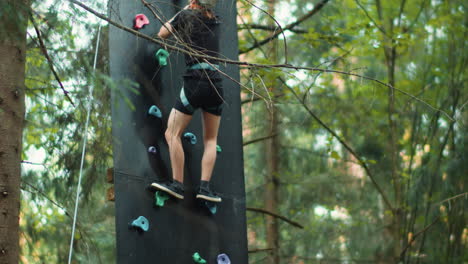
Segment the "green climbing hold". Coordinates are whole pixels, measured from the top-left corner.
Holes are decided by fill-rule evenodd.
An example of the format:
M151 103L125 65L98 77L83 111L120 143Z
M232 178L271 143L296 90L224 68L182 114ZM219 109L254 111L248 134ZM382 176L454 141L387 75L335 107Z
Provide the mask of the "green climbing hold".
M203 259L198 252L195 252L193 255L193 259L195 262L196 263L204 264L207 263L206 260Z
M160 66L166 66L167 64L167 60L169 56L169 52L162 48L160 48L156 53L156 55L155 55L158 60Z
M222 152L222 150L220 146L218 144L216 147L217 152L220 153Z
M164 206L165 201L169 199L169 196L165 193L160 191L156 191L155 194L155 204L160 207Z

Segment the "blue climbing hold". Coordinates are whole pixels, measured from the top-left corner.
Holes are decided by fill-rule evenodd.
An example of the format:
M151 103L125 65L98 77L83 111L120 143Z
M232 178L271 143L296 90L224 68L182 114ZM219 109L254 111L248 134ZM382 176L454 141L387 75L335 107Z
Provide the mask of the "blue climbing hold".
M155 105L152 105L149 109L148 114L151 115L152 115L158 118L162 118L162 113L159 108Z
M190 141L190 143L194 145L195 144L197 143L197 139L195 135L194 134L190 132L186 132L184 135L184 137L185 139Z
M219 255L218 254L217 260L217 264L231 264L229 257L225 254L224 253Z
M138 218L134 220L131 224L131 227L133 227L145 232L148 231L149 227L149 221L143 216L139 216Z
M169 56L169 52L162 48L160 48L156 53L155 55L158 60L160 66L166 66L167 64L167 60Z
M157 152L157 151L156 147L152 146L151 145L148 149L148 152L152 154L156 154Z
M220 153L222 152L222 150L220 146L218 144L216 147L217 152Z
M215 202L205 201L204 200L204 205L205 205L212 215L216 214L217 210L217 206Z

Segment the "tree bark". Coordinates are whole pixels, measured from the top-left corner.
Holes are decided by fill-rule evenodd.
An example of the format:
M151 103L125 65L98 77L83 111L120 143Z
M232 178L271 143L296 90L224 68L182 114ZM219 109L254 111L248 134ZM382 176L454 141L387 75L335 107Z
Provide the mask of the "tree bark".
M5 11L0 18L0 263L19 263L19 220L20 198L21 158L22 148L22 133L24 121L25 107L24 93L25 89L24 81L25 71L26 37L27 17L29 5L27 0L7 0L0 4L0 10Z

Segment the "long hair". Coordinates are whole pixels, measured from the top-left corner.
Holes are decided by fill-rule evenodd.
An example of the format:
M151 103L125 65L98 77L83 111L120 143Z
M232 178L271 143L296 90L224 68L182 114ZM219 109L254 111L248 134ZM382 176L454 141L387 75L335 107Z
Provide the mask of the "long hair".
M195 0L195 3L190 4L190 8L192 9L196 9L201 11L203 15L204 16L210 19L211 19L215 18L215 14L213 10L210 8L206 6L201 4L199 1L200 0Z

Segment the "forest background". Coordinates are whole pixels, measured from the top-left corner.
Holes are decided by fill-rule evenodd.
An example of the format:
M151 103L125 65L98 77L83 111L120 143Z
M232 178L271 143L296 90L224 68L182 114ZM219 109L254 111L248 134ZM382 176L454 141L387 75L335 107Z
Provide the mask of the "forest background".
M282 64L288 67L241 67L241 80L249 254L250 263L468 263L468 229L466 224L467 194L466 190L468 141L466 105L468 101L466 85L468 56L466 48L468 19L466 15L467 3L461 0L405 0L389 1L371 0L315 1L305 0L238 0L237 4L240 60L268 64ZM20 263L65 263L68 257L74 201L79 172L89 87L94 87L74 254L75 263L115 263L114 204L106 199L106 170L112 166L110 92L117 87L108 74L108 24L68 1L32 1L28 20L26 45L25 102L21 186L20 238ZM18 14L17 6L1 0L0 18L5 19ZM107 14L107 2L87 0L82 3ZM101 29L96 72L93 63L100 25Z

